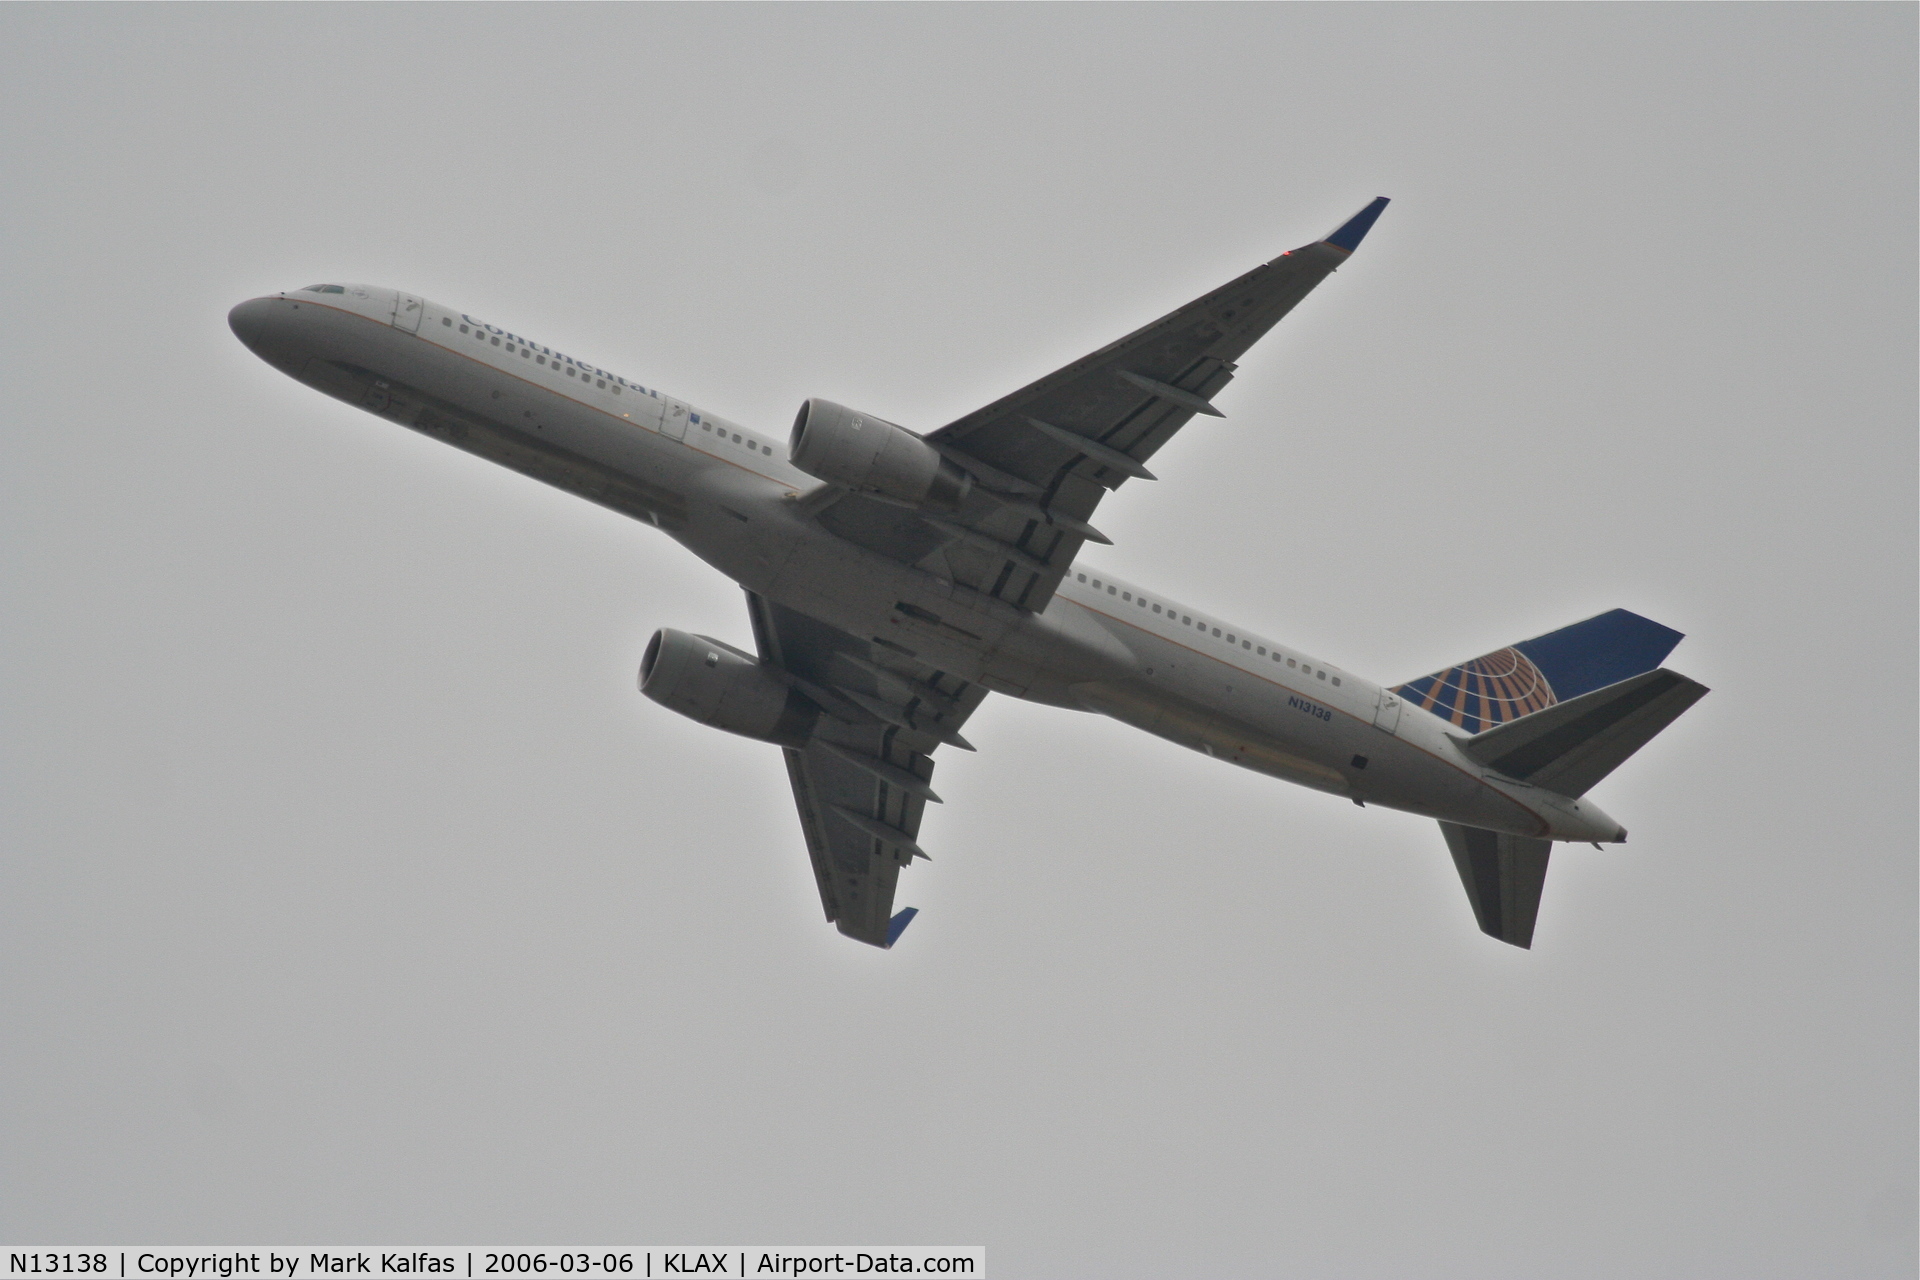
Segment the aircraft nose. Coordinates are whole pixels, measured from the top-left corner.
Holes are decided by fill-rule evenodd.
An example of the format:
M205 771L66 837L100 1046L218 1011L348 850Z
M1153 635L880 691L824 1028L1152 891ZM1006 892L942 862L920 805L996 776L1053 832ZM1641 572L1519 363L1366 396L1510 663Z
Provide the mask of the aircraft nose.
M273 300L265 298L254 298L239 304L230 310L228 318L230 328L238 339L251 350L259 354L267 336Z

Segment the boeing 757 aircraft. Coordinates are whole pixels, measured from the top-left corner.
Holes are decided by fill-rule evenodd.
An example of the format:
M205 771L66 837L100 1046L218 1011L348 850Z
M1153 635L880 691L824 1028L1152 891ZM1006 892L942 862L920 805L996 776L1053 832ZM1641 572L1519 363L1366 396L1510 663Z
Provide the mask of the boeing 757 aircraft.
M1388 202L1380 197L1324 239L1291 251L1099 350L954 422L925 433L818 398L803 404L785 444L494 324L395 289L330 282L244 301L228 317L237 337L271 366L324 393L657 527L745 589L752 648L663 627L650 638L638 676L645 696L698 722L781 747L826 917L851 939L891 948L916 911L893 909L899 872L924 854L916 841L939 747L971 748L960 731L989 692L1105 715L1232 764L1341 797L1436 818L1483 932L1528 948L1553 841L1623 842L1627 832L1585 794L1707 691L1661 665L1681 634L1620 608L1389 688L1077 559L1085 543L1110 543L1091 523L1101 499L1131 480L1154 480L1146 465L1194 416L1223 416L1214 403L1249 348L1355 251Z

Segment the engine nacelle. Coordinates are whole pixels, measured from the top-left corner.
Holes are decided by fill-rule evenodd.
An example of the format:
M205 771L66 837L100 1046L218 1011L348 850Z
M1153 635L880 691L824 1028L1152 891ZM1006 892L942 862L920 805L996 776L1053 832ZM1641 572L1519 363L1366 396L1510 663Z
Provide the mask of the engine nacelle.
M641 693L660 704L705 725L790 748L804 745L810 735L820 709L800 692L780 680L755 659L713 639L663 627L652 636L642 661L639 680Z
M815 477L859 491L876 493L916 506L952 512L961 506L972 487L972 478L912 432L892 423L816 398L807 400L797 415L790 439L790 459L797 468Z

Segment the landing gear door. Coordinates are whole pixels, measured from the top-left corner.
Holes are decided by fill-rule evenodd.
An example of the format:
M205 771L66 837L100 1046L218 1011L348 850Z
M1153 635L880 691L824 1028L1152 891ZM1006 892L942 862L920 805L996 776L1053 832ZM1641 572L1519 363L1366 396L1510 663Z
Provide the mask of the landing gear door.
M1379 690L1374 722L1376 727L1390 734L1396 733L1401 713L1402 698L1384 687Z
M396 294L392 322L394 326L408 332L417 333L420 325L423 311L423 300L417 296L402 292Z

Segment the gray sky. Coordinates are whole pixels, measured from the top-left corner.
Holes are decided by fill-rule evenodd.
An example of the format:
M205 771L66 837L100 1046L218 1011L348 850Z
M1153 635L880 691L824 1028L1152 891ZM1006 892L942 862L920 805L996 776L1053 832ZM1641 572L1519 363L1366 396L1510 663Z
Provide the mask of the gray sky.
M7 463L0 471L0 1239L57 1242L983 1242L997 1276L1907 1276L1915 1271L1915 7L1782 6L0 8L0 238ZM1634 834L1625 849L1557 852L1532 954L1481 937L1433 823L1285 787L1095 718L991 699L950 754L900 899L923 915L892 954L847 943L822 922L777 751L679 720L633 690L644 639L661 624L749 640L738 591L657 533L318 396L256 361L224 327L233 302L327 278L393 284L469 310L767 431L819 394L926 430L1000 395L1337 223L1378 193L1395 199L1361 252L1246 359L1220 422L1198 421L1099 517L1118 544L1090 560L1375 678L1400 680L1618 605L1688 632L1672 663L1716 692L1594 793Z

